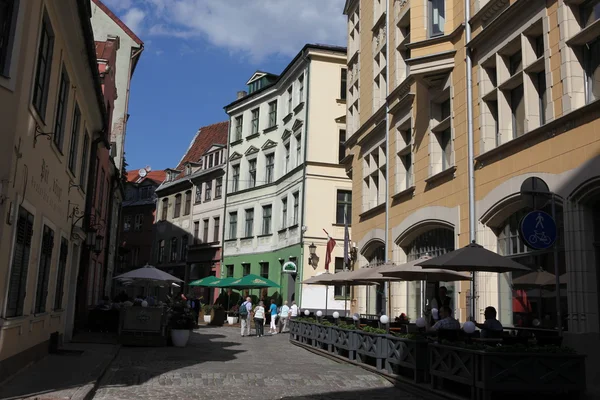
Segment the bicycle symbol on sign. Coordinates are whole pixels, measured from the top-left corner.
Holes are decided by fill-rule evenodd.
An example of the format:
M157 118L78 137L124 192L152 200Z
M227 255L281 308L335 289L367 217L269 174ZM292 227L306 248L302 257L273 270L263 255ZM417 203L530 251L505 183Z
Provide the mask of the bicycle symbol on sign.
M540 231L534 230L535 233L529 237L529 242L532 244L536 244L538 241L543 244L547 245L551 243L551 238L547 236L546 235L544 231Z

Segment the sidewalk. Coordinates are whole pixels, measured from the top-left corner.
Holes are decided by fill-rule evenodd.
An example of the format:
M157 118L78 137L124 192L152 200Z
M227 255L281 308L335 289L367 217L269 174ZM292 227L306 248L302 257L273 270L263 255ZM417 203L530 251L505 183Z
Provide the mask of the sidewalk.
M75 400L84 400L89 399L99 380L116 356L121 346L110 344L69 343L64 345L60 353L50 355L24 370L2 385L0 389L0 400L17 399L54 400L64 399Z

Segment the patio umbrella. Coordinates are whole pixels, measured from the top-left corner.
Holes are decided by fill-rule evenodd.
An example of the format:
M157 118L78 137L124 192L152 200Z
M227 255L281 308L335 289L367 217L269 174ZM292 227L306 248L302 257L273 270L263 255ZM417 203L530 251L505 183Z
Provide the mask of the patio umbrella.
M531 271L530 269L510 259L492 251L486 249L482 246L474 242L464 247L431 259L415 264L424 268L441 268L456 271L483 272L490 272L501 273L515 271Z
M469 273L455 271L451 270L435 268L426 268L416 265L432 258L430 257L424 257L417 260L411 261L404 264L384 267L380 274L385 277L393 277L409 281L447 282L466 280L472 279Z
M512 281L513 285L530 286L546 286L555 284L555 275L543 270L539 270L541 271L532 272L522 276L513 279Z
M153 282L159 281L162 282L182 282L184 281L174 276L152 266L148 264L144 267L133 270L121 275L115 277L112 279L127 280L137 280Z
M326 282L333 277L334 274L332 274L328 272L322 274L311 277L302 282L304 284L316 285L320 285Z
M203 286L207 287L222 288L230 287L230 283L236 279L234 278L218 278L207 283Z
M266 278L261 277L253 274L249 274L241 278L233 279L229 281L226 287L237 289L256 289L274 287L281 287L276 283Z
M194 286L205 287L209 286L209 284L215 281L220 279L212 275L198 280L193 281L188 284L188 286Z
M347 278L350 284L363 284L376 283L399 280L400 279L395 277L389 276L384 276L382 273L385 269L393 266L393 264L385 264L380 266L374 267L366 267L355 270L350 273Z

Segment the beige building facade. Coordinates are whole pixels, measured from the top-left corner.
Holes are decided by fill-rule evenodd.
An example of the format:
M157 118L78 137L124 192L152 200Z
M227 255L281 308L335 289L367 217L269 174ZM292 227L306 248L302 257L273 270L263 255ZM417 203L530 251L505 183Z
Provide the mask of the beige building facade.
M85 244L85 234L81 228L87 185L91 147L94 140L104 135L106 116L96 61L93 33L91 29L89 0L54 1L32 0L28 1L8 1L10 7L4 9L0 26L10 26L2 34L0 53L0 128L3 140L0 150L0 213L2 217L0 227L0 381L46 354L52 341L58 343L62 337L69 338L72 331L75 300L75 292L80 251Z
M428 254L434 256L469 244L468 111L472 109L475 195L476 240L480 244L533 269L560 275L561 322L557 320L554 286L542 289L521 288L512 282L522 274L478 273L475 283L476 318L481 321L485 306L495 306L504 325L545 326L554 327L561 323L565 330L565 342L596 359L600 330L598 289L600 285L599 215L600 109L600 1L557 1L508 0L470 1L471 18L466 22L464 0L373 0L348 0L343 13L348 16L348 52L347 153L344 162L353 182L353 227L353 239L357 244L359 256L355 268L387 260L400 263ZM553 250L534 250L526 246L518 231L523 215L533 210L521 191L521 184L530 176L542 179L554 195L558 233L556 259ZM413 319L421 315L423 301L420 281L391 284L391 317L403 312ZM458 319L465 322L471 297L469 283L446 283ZM361 313L377 313L379 302L371 289L359 288L354 291L355 310ZM467 103L467 47L472 61L472 104ZM537 206L552 215L550 200ZM473 34L468 44L465 27L468 22ZM430 284L425 297L431 300L435 288Z

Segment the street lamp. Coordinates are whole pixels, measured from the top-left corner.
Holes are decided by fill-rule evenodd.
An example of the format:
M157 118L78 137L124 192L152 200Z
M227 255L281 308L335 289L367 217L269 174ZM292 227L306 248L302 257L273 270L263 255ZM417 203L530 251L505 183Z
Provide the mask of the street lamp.
M311 266L316 267L316 263L318 262L318 258L316 254L316 250L317 246L313 243L308 247L309 251L309 257L308 261Z

